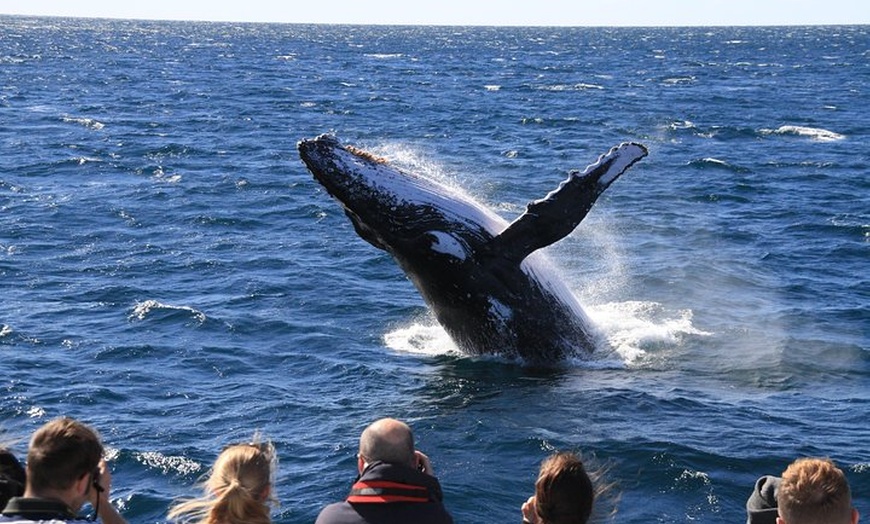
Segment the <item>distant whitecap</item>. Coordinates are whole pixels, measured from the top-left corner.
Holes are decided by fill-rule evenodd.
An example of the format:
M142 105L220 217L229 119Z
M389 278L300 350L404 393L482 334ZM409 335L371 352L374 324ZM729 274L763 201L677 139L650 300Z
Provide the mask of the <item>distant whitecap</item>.
M774 130L762 130L762 134L791 135L805 137L822 142L837 141L845 139L845 135L831 131L826 129L792 125L784 125Z
M106 125L94 119L89 118L77 117L64 116L62 119L63 122L70 123L75 123L91 129L98 130L103 129Z
M207 317L204 313L188 306L176 306L162 303L156 300L145 300L147 301L137 303L134 308L129 317L131 319L140 320L144 320L156 312L173 313L181 312L187 314L200 323L204 323Z

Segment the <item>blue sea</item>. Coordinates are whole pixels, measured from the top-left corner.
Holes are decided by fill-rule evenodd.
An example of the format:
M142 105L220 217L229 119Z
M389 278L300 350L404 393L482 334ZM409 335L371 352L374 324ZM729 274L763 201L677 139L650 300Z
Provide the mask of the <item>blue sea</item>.
M577 450L615 486L599 506L597 520L625 523L740 523L756 477L781 471L797 456L831 456L847 473L859 512L870 513L870 27L540 28L283 25L4 17L0 19L0 436L23 456L31 432L54 416L73 415L100 430L113 470L112 499L131 523L164 523L168 504L192 494L222 447L260 432L278 446L275 523L311 523L323 505L344 498L355 475L357 438L367 423L386 415L408 421L445 489L445 504L459 523L519 523L521 503L532 493L539 463L554 450ZM607 340L591 357L540 370L498 356L472 357L459 354L393 259L359 238L338 204L314 181L296 154L296 142L325 132L463 190L508 220L620 141L641 141L651 153L609 188L575 232L545 250Z

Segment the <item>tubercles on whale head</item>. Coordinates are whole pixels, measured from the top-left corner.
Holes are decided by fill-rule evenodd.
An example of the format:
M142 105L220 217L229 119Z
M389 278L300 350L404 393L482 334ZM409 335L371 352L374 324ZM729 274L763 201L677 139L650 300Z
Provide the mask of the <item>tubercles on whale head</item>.
M373 162L379 164L386 164L388 159L381 157L377 156L369 152L355 147L351 145L340 146L345 150L359 157Z

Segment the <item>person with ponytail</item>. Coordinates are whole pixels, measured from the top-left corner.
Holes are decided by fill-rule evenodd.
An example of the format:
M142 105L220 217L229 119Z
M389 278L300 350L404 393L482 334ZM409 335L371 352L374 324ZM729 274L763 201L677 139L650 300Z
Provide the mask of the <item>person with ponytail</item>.
M182 502L169 509L168 518L174 521L193 524L271 524L271 505L275 500L272 494L272 487L277 461L274 448L271 443L255 443L228 446L218 457L204 486L204 495L199 498Z

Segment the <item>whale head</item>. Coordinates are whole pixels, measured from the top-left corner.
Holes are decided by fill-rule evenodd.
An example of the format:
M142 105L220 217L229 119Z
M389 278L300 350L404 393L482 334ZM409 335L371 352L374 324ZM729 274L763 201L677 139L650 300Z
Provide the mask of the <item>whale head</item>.
M428 244L433 252L461 258L465 256L470 243L486 241L506 226L506 222L459 191L430 179L403 170L392 165L386 160L351 146L341 144L335 136L326 134L312 139L302 139L297 146L301 158L314 177L343 207L359 235L373 245L400 258L404 247L412 243L414 252L418 252L422 244Z

